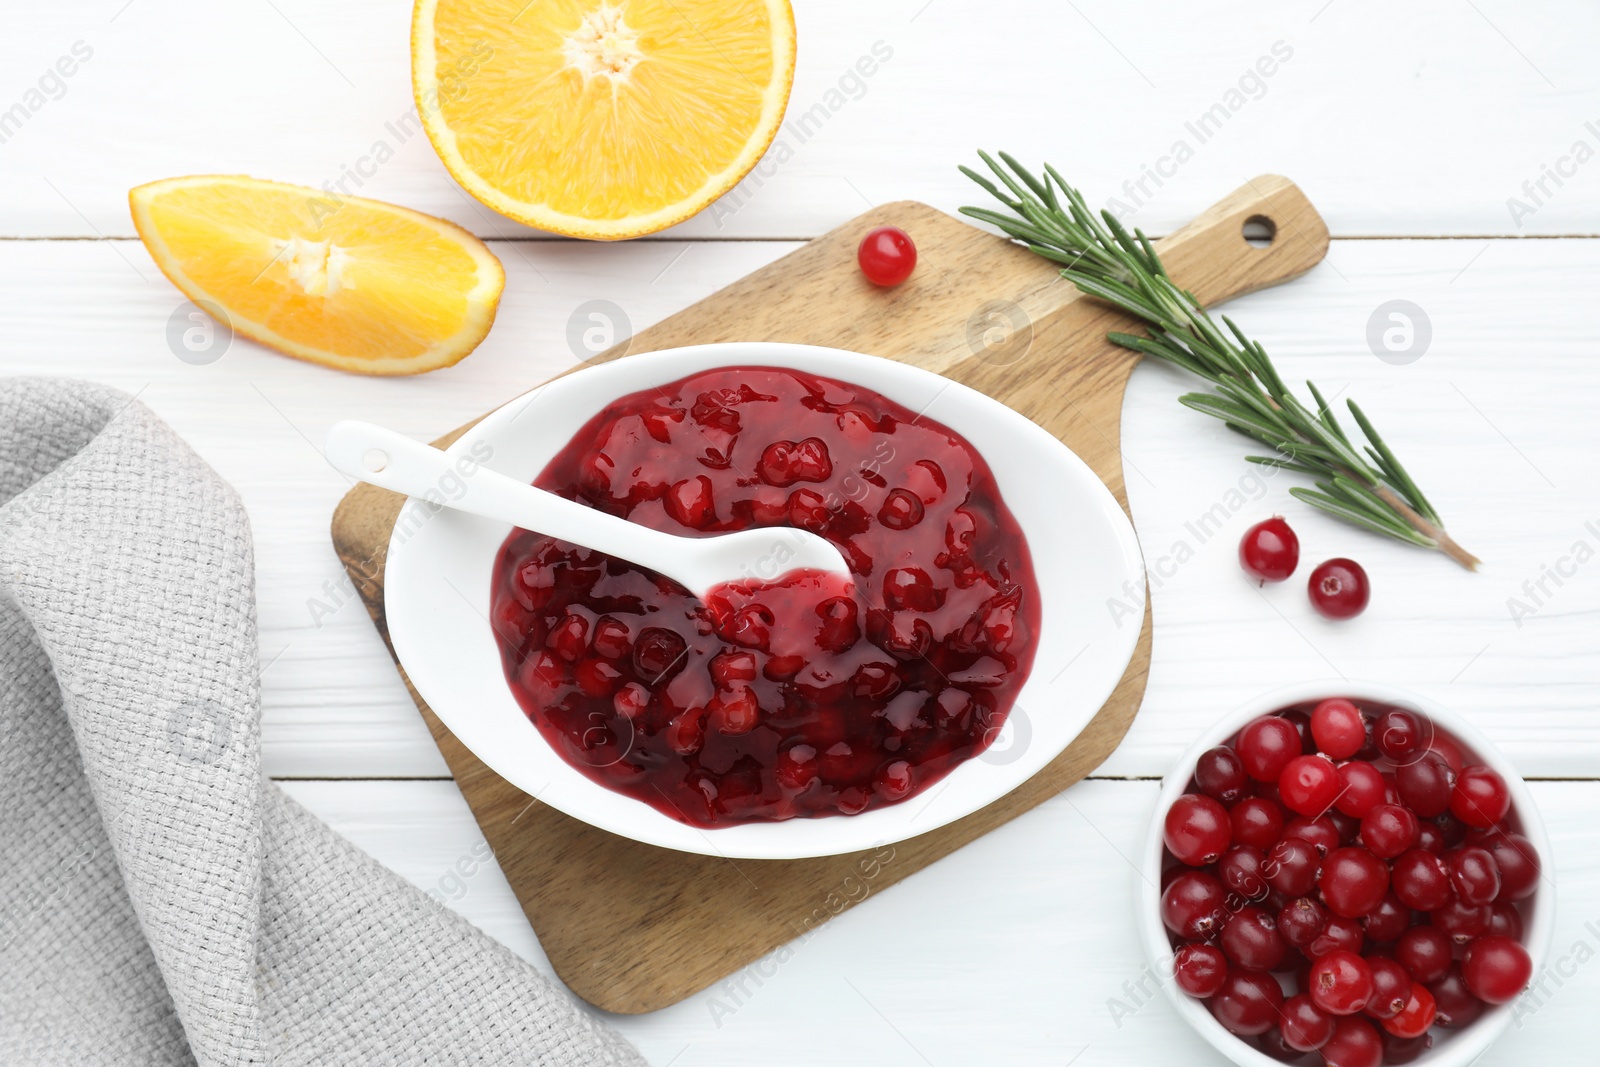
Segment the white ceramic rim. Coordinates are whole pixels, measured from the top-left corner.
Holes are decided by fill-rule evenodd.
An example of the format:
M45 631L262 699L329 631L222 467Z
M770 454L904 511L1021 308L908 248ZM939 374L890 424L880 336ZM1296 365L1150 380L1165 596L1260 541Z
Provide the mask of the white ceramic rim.
M1137 921L1148 960L1179 1015L1218 1051L1242 1067L1282 1067L1281 1062L1252 1047L1225 1029L1201 1001L1185 995L1170 978L1172 951L1159 912L1160 884L1163 855L1163 814L1186 789L1199 755L1224 741L1254 718L1295 704L1334 697L1396 705L1428 716L1507 781L1521 832L1537 850L1541 863L1541 883L1527 912L1523 943L1531 956L1535 977L1544 969L1554 932L1555 904L1550 845L1543 819L1523 779L1500 751L1470 722L1432 699L1400 687L1378 682L1324 679L1274 689L1258 695L1213 724L1185 752L1164 779L1144 845ZM1435 1031L1435 1046L1412 1062L1418 1067L1467 1067L1504 1032L1512 1020L1515 1001L1490 1008L1462 1031Z
M1022 524L1040 581L1042 618L1034 666L991 750L906 801L854 816L744 824L710 831L688 826L639 801L600 786L560 760L516 706L496 657L493 681L504 694L504 703L483 688L482 701L501 705L491 712L459 694L463 674L476 677L477 668L446 668L433 653L445 624L430 617L449 599L428 588L429 550L449 532L488 521L444 509L416 525L406 515L424 504L410 500L391 540L386 567L386 608L392 645L412 684L454 735L497 773L539 800L593 825L648 844L726 858L787 859L855 852L923 834L979 810L1013 790L1054 759L1096 714L1120 681L1139 638L1144 609L1143 559L1129 518L1091 469L1054 436L1004 405L961 384L904 363L840 350L779 343L733 343L662 350L583 368L519 397L481 420L447 451L459 457L491 441L538 400L542 429L537 463L507 464L495 453L485 465L529 481L584 422L617 397L715 367L749 365L789 367L868 387L963 434L988 461L1004 498ZM514 708L522 726L562 767L538 776L504 744L521 740L485 726L486 715L501 713ZM478 621L462 617L458 625L480 628L491 646L486 612L492 556L452 586L456 599L481 599ZM1073 504L1072 522L1037 528L1021 513L1062 508ZM1065 573L1076 567L1074 595L1051 594L1046 572ZM1095 562L1049 563L1054 552L1065 561L1076 549ZM1122 614L1109 610L1113 597L1123 604ZM511 528L500 523L496 545Z

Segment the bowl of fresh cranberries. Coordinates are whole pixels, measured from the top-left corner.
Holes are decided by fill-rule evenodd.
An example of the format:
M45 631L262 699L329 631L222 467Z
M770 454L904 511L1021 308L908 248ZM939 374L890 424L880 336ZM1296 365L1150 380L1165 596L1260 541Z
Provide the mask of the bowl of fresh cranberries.
M1144 944L1180 1014L1216 1049L1244 1067L1291 1063L1351 1067L1414 1063L1434 1067L1465 1067L1507 1028L1516 999L1546 958L1555 908L1546 831L1526 785L1492 744L1465 720L1432 701L1390 686L1342 681L1302 685L1265 694L1213 726L1192 746L1165 781L1145 851L1139 921Z
M608 831L673 849L734 857L791 858L856 851L930 831L1006 795L1058 755L1093 717L1120 680L1138 639L1142 603L1122 615L1105 610L1142 590L1140 554L1130 521L1089 467L1041 427L979 392L902 362L796 344L723 344L648 353L586 367L552 381L483 418L451 446L452 476L403 509L388 548L385 591L389 637L410 681L452 733L493 770L540 801ZM772 567L697 596L658 574L592 550L441 506L483 467L660 531L692 538L774 527ZM781 567L793 527L833 541L851 572L846 580Z

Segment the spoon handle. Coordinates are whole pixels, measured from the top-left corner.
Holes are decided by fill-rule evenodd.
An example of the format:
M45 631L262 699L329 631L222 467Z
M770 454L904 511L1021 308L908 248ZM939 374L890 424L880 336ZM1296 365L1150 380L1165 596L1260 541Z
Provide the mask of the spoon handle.
M353 478L422 500L434 507L448 507L504 522L602 552L672 576L675 570L673 554L682 552L687 539L656 531L596 510L457 457L377 425L351 420L337 422L328 433L324 454L332 466Z

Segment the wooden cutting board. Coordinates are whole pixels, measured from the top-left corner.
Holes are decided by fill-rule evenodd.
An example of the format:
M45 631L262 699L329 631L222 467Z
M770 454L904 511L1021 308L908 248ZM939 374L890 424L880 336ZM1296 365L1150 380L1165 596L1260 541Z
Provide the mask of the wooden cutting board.
M556 971L578 996L607 1011L638 1013L673 1005L1066 789L1100 764L1124 736L1143 695L1152 644L1148 606L1136 652L1114 694L1074 743L1044 770L1009 795L962 820L908 841L866 853L795 861L736 861L659 849L609 834L544 806L494 774L462 745L410 691ZM681 345L728 341L786 341L831 346L900 359L960 381L1001 400L1053 432L1090 465L1127 509L1119 444L1123 388L1138 357L1105 341L1107 330L1132 328L1122 316L1081 297L1050 262L921 203L904 201L876 208L605 352L598 360ZM1299 189L1283 177L1258 177L1156 245L1174 279L1208 305L1295 277L1319 263L1329 245L1326 225ZM383 560L402 497L362 484L343 499L331 523L335 546L386 642ZM903 227L917 242L920 259L912 279L885 291L867 284L855 265L855 248L866 230L885 223ZM1246 242L1245 223L1276 235L1264 248ZM465 426L435 442L447 445Z

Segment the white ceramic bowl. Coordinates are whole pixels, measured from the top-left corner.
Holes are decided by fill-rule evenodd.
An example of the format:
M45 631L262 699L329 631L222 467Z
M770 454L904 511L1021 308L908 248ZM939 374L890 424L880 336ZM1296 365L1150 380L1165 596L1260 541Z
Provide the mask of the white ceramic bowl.
M1524 905L1525 928L1523 942L1532 959L1534 976L1538 976L1547 958L1553 932L1555 907L1548 836L1534 801L1518 772L1481 732L1460 716L1431 700L1396 686L1339 679L1308 682L1261 694L1211 726L1192 744L1165 778L1144 847L1137 923L1150 961L1179 1014L1214 1048L1241 1067L1282 1067L1281 1063L1228 1032L1212 1015L1205 1003L1183 993L1170 978L1173 952L1159 910L1164 814L1186 790L1199 755L1226 740L1258 716L1304 702L1336 697L1403 707L1425 716L1461 744L1470 757L1496 770L1509 784L1516 828L1531 842L1540 857L1542 872L1538 890ZM1489 1008L1472 1024L1459 1030L1433 1029L1434 1047L1412 1062L1419 1067L1467 1067L1504 1032L1512 1018L1513 1003Z
M794 368L867 387L962 434L985 457L1029 543L1041 597L1041 624L1033 668L1000 735L990 749L907 801L850 817L805 818L704 830L674 820L647 804L599 785L565 762L526 718L508 687L488 618L493 560L510 526L409 500L397 524L387 556L385 592L389 635L412 684L454 735L497 773L540 801L591 824L635 840L684 851L739 858L786 859L851 852L925 833L975 811L1015 789L1059 754L1094 716L1120 679L1137 642L1143 610L1142 563L1132 526L1116 500L1085 463L1042 428L982 393L902 363L843 351L790 344L743 343L701 346L643 354L586 368L548 383L485 417L448 450L466 462L475 457L499 472L530 482L587 421L617 397L716 367L758 365Z

